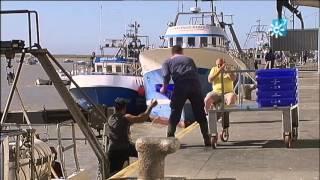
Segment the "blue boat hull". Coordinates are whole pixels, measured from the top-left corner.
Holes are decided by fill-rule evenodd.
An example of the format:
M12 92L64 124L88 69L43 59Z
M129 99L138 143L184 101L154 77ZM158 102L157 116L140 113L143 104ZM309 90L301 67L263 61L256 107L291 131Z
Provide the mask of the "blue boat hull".
M155 117L157 121L163 123L167 123L168 120L170 115L171 110L170 105L170 99L166 96L156 91L156 84L162 84L163 81L161 68L156 70L152 71L151 71L144 74L144 83L146 94L146 98L147 102L151 100L152 99L157 99L159 103L158 104L152 111L151 116ZM198 68L198 72L201 84L201 89L203 96L204 97L208 92L212 90L212 85L208 83L208 82L207 78L210 71L210 69L200 68ZM190 102L186 102L183 109L181 117L180 125L184 127L187 122L183 122L186 121L191 122L195 121Z
M127 107L127 111L128 113L136 115L146 110L146 100L144 96L142 96L138 95L138 92L131 89L124 88L120 87L84 87L80 89L93 100L96 104L103 105L110 107L114 106L114 100L118 97L120 97L125 98L130 100ZM79 104L82 108L87 109L90 107L90 103L86 101L82 94L80 93L79 89L75 88L71 89L70 90L70 91L74 98Z

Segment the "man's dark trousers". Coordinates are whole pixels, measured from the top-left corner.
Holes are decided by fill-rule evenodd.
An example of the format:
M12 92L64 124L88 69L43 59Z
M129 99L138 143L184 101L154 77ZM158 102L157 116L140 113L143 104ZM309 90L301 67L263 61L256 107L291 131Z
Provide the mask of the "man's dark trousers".
M129 160L129 157L138 157L138 154L133 143L129 143L127 149L111 150L110 149L108 155L110 163L110 171L111 175L115 174L116 173L121 170L122 170L124 163L124 162Z
M173 137L175 133L177 124L178 124L180 120L183 107L187 99L189 99L191 103L194 116L196 121L199 123L201 131L202 134L204 139L208 139L208 126L206 117L204 109L204 101L203 96L201 92L201 85L199 81L195 79L184 79L186 80L182 80L175 82L174 86L175 85L173 93L171 99L170 108L171 106L171 112L169 120L168 130L167 133L167 137Z
M270 68L268 65L267 69L273 69L274 67L275 60L266 60L266 62L270 62Z

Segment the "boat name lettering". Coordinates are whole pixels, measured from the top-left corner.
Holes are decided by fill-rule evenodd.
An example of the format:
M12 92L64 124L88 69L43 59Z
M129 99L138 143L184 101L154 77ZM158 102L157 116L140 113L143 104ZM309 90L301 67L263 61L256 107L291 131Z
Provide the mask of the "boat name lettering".
M114 61L125 60L123 58L115 57L102 57L98 60L103 61Z
M191 26L179 26L172 28L175 30L190 29L205 29L205 26L201 25L195 25Z

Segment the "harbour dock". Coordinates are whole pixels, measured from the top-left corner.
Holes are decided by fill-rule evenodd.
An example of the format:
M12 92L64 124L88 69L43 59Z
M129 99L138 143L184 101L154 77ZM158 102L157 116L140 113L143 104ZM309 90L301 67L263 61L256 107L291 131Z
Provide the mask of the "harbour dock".
M165 163L165 176L173 178L198 179L240 180L253 179L263 180L266 179L319 180L319 154L320 150L319 133L319 74L312 72L301 72L299 75L299 111L300 115L299 136L298 140L294 143L292 148L286 148L283 142L281 133L281 112L249 112L245 113L241 112L230 115L230 137L228 142L222 142L219 138L217 148L204 147L198 125L194 124L184 129L178 129L176 135L182 145L176 153L167 156ZM78 140L77 144L80 167L86 169L92 180L95 179L97 171L97 161L89 145L83 140ZM165 137L166 133L166 125L147 123L133 125L131 129L133 141L138 138L147 136L156 137ZM130 165L114 176L114 179L131 179L136 178L138 163L136 163L137 158L130 158ZM66 162L67 167L74 167L74 163L72 160L72 152L66 152ZM78 128L77 138L85 138ZM55 134L54 126L49 128L49 134ZM71 132L63 132L66 138ZM49 143L56 143L53 139ZM221 126L218 131L221 132Z
M291 149L286 148L283 142L281 132L281 112L257 112L235 113L230 115L230 135L229 142L222 142L218 140L218 149L204 148L198 124L181 131L187 132L180 138L181 144L181 149L166 158L165 173L166 177L183 177L189 179L226 179L230 180L253 179L311 179L315 180L319 179L319 109L319 74L315 73L300 73L299 77L300 125L299 136L298 141L294 143ZM127 169L128 173L123 176L136 177L132 167ZM135 128L140 128L135 125L131 132L135 132ZM165 135L165 132L156 136Z
M263 30L259 28L250 32L247 39L256 39L254 47L242 48L236 32L232 16L218 11L213 0L203 8L195 0L195 7L190 7L190 12L180 11L180 1L175 20L166 24L167 32L159 37L162 44L157 47L149 43L149 36L139 35L137 29L141 27L136 21L128 26L122 39L99 39L100 56L95 51L90 55L54 55L49 47L42 46L41 42L47 38L40 39L38 12L34 10L1 10L0 15L23 14L28 16L28 39L12 39L1 41L0 102L0 180L71 179L75 180L92 179L102 180L109 179L173 179L248 180L280 180L284 179L303 180L320 180L320 106L319 89L320 27L306 28L301 14L290 1L285 4L280 0L276 0L278 19L272 19L272 30ZM176 55L181 56L190 62L190 67L183 67L187 61L176 61L184 68L189 69L188 78L173 78L176 68L169 68L169 81L164 74L167 59L174 59ZM177 126L175 138L167 137L168 124L174 115L177 96L188 97L185 102L177 103L177 110L181 126ZM209 132L205 128L205 115L201 108L197 113L196 107L201 107L203 103L194 104L198 99L202 101L205 94L206 114ZM283 6L292 12L292 29L288 29L288 17L282 18ZM237 102L232 102L224 99L225 92L233 95ZM182 88L179 83L187 84L190 79L197 81L195 85ZM294 15L300 20L301 29L295 30ZM303 6L319 8L320 4L313 0L311 4L302 4ZM104 48L115 50L115 55L104 54ZM189 23L177 21L183 16L189 16ZM211 91L221 96L221 102L210 95ZM202 120L202 135L196 119ZM102 4L99 4L101 12L99 20L102 24ZM260 23L254 27L269 27ZM118 133L124 134L122 139L118 137ZM216 89L220 82L221 92ZM196 93L191 94L194 88L198 88ZM266 77L261 76L261 72L266 72ZM137 143L134 149L130 142ZM229 82L230 88L223 88ZM145 43L139 39L145 37ZM114 124L109 122L117 118ZM181 50L175 52L175 47ZM206 101L212 97L212 102ZM118 164L119 168L112 168ZM186 88L189 92L183 93Z

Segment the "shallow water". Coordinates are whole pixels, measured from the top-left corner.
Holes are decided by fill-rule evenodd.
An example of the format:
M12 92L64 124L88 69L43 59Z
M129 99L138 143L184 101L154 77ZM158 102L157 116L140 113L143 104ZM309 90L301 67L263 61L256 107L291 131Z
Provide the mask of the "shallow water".
M67 108L57 92L54 86L38 86L34 84L37 78L45 79L49 79L45 72L40 64L31 65L23 64L22 70L18 82L17 86L25 107L28 110L36 110L43 109L44 105L48 109L56 109ZM10 90L11 86L8 85L6 69L7 64L5 59L1 57L1 109L3 112ZM14 95L12 103L9 110L21 110L21 106L17 96ZM65 63L61 62L66 58L57 59L66 70L71 71L72 69L72 63ZM18 63L13 60L14 71L16 74L18 67ZM82 58L77 60L83 60Z

